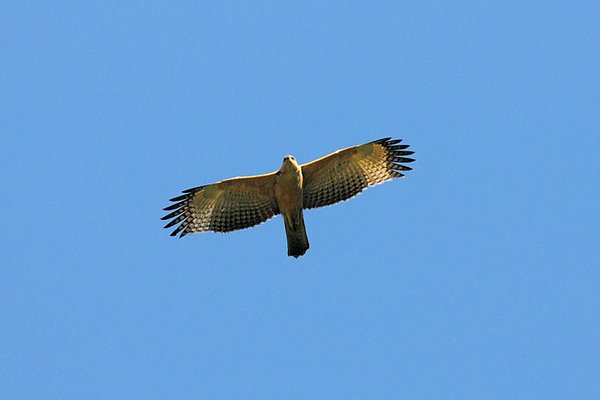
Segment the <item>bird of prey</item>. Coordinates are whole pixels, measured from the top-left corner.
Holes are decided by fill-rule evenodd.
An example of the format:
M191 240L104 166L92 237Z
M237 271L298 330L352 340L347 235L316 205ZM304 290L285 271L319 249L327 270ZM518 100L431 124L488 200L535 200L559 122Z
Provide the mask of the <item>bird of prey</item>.
M309 247L302 210L327 206L352 198L367 188L393 179L405 177L401 171L412 170L404 164L415 161L407 156L415 153L406 149L410 146L388 137L364 144L343 149L306 164L299 164L292 155L285 156L279 170L267 174L232 178L211 184L184 190L182 195L169 200L175 203L163 209L170 212L161 219L171 221L163 228L170 228L178 224L170 236L210 231L225 232L247 228L257 225L279 214L283 217L287 238L288 256L298 257L304 255Z

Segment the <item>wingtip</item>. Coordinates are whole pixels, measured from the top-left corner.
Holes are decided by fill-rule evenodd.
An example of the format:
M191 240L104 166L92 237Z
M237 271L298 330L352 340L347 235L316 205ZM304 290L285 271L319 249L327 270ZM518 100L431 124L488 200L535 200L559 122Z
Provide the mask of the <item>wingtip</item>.
M188 196L188 194L183 194L185 195L182 195L169 199L169 201L176 202L186 199Z
M174 204L172 204L164 208L163 207L163 211L171 211L179 208L184 206L186 202L184 201L180 201L182 202L177 202Z
M390 141L391 137L386 137L384 138L378 139L371 142L371 143L378 144L385 144L389 139Z
M179 222L181 222L176 219L178 218L176 218L172 220L166 224L166 225L162 228L167 229L175 225Z
M200 186L194 187L187 189L183 190L182 193L191 193L200 189L201 189L206 186L204 185Z

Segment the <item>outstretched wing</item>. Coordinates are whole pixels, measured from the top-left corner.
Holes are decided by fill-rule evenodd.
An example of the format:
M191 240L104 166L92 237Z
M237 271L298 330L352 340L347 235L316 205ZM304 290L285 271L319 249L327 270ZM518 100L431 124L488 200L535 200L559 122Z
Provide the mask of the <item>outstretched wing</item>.
M175 203L163 209L172 212L161 218L165 220L172 219L164 228L169 228L180 223L170 235L175 236L180 233L180 238L189 233L210 231L225 232L252 227L271 218L279 213L274 197L273 187L275 180L275 173L262 175L233 178L212 184L193 188L183 191L183 195L170 199Z
M410 146L399 144L402 140L392 140L388 137L365 144L343 149L309 163L301 165L304 182L303 187L303 207L307 209L326 206L354 197L368 187L376 185L392 179L405 177L400 171L408 171L413 169L402 164L411 162L415 159L404 157L415 153L406 149Z

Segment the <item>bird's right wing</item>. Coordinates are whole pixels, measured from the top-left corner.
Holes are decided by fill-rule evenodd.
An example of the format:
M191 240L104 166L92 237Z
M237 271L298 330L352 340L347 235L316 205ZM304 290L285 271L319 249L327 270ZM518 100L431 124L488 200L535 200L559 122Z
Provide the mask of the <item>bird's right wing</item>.
M406 150L410 145L400 145L401 140L391 140L391 138L385 138L368 143L340 150L312 162L302 165L303 182L303 207L307 209L326 206L354 197L365 189L392 179L405 177L400 171L408 171L412 169L402 164L414 161L414 159L405 157L415 152Z
M169 200L176 203L164 208L164 211L173 211L160 219L166 220L172 219L164 228L169 228L180 223L170 235L175 237L178 233L182 237L189 233L210 231L225 232L252 227L265 221L278 214L279 212L274 196L275 173L262 175L233 178L212 184L184 190L182 195Z

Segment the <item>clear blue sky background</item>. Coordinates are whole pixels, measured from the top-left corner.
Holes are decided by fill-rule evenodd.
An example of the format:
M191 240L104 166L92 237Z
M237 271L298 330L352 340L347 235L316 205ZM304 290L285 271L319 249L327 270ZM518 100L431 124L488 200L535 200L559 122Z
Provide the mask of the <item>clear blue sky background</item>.
M600 107L600 7L597 2L276 2L23 2L3 2L0 8L0 197L0 399L397 399L600 399ZM235 176L274 171L287 153L304 163L335 150L386 136L404 138L418 154L408 178L379 186L342 205L306 212L306 222L312 247L303 259L287 258L283 223L279 217L255 228L225 235L203 234L173 240L163 228L161 208L182 189Z

